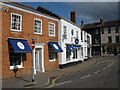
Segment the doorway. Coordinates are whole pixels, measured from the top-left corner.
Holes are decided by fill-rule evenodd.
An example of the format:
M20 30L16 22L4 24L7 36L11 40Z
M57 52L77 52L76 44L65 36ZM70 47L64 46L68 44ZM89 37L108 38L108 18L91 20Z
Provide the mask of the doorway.
M114 47L114 55L117 55L117 49L118 48Z
M43 65L43 58L42 54L43 56L42 48L36 48L35 51L35 66L36 72L44 72Z

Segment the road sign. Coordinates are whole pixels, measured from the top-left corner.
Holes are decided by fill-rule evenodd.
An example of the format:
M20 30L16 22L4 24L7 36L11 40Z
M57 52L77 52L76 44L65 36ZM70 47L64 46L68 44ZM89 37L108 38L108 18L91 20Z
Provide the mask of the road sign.
M32 45L31 43L32 51L35 47L35 43L33 39L32 41Z

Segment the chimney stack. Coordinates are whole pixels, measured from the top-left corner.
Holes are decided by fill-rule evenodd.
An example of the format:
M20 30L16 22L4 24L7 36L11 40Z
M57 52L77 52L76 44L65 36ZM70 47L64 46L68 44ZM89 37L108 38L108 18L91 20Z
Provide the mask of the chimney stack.
M84 21L82 19L81 24L82 27L84 25Z
M104 20L103 17L100 17L100 22L102 25Z
M77 12L73 11L71 12L70 13L70 18L72 22L76 23L76 13Z

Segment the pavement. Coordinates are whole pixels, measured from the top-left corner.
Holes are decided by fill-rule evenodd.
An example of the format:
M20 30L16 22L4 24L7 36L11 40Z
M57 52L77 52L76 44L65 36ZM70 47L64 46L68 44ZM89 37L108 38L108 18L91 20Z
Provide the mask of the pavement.
M106 57L98 56L93 56L92 58L87 60L88 61L83 61L82 63L78 63L78 64L67 67L62 69L58 69L50 71L49 71L42 73L37 73L35 76L35 82L32 82L32 77L31 75L27 75L20 77L15 77L7 79L3 79L2 82L2 88L48 88L52 87L53 83L55 83L55 80L58 78L69 75L76 73L74 72L79 72L91 67L95 65L96 65L102 61L100 60L107 60L105 59L109 57L105 56Z

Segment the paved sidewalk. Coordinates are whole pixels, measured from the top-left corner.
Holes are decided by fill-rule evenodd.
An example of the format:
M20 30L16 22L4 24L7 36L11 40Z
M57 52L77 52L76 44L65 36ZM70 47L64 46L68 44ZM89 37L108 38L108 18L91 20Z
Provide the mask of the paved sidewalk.
M48 71L44 73L37 73L35 76L35 81L34 83L30 81L32 80L31 77L32 79L31 75L26 75L21 77L15 78L15 77L8 79L2 80L2 88L44 88L44 87L49 85L51 84L51 80L57 77L59 77L69 75L79 71L81 71L87 68L92 67L92 66L97 64L98 62L99 64L99 60L105 59L109 57L96 56L98 57L93 57L92 59L88 59L88 60L83 62L76 65L74 65L67 67L63 69L59 69L51 71Z

